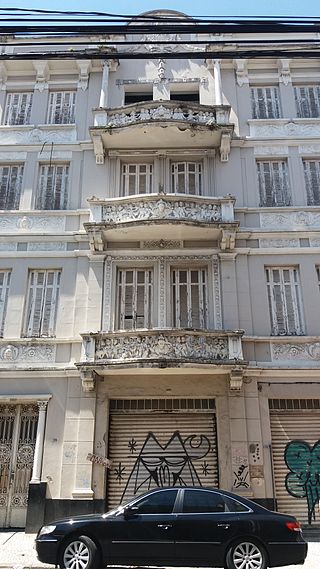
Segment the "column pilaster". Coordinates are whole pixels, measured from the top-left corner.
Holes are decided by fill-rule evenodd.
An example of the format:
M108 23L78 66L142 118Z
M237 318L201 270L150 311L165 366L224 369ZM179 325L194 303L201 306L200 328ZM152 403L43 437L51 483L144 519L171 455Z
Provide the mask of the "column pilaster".
M38 424L37 428L36 441L34 455L33 467L32 474L31 483L40 483L41 479L41 473L43 453L46 417L47 401L37 401L37 403L39 410Z

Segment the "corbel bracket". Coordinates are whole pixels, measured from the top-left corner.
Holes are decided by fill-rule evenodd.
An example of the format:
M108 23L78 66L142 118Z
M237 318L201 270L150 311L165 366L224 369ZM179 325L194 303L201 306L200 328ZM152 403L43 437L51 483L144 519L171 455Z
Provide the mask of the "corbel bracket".
M96 160L96 164L100 165L104 164L105 154L104 146L103 145L102 136L97 134L93 134L95 135L92 135L92 138Z
M220 158L221 162L226 162L229 160L229 156L231 148L231 133L229 132L222 132L221 136L220 147Z
M242 367L236 366L230 372L230 378L229 387L231 391L239 391L242 389L243 381L243 371L244 371Z
M96 371L92 370L82 370L80 373L81 376L82 388L84 392L91 392L95 391L95 385L97 377Z

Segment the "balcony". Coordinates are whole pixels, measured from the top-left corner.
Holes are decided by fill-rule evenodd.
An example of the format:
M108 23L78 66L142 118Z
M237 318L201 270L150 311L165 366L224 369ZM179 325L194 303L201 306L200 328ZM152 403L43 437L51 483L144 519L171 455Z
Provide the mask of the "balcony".
M94 125L90 130L97 164L103 164L105 151L107 149L164 148L206 147L219 148L221 160L227 162L230 149L230 144L234 126L230 122L230 106L211 106L175 101L148 101L115 108L99 109L93 109Z
M234 220L234 208L235 198L229 196L218 198L212 198L179 194L149 194L129 197L103 200L93 198L89 200L91 216L89 222L83 224L88 234L92 252L100 252L104 250L107 242L138 241L144 240L152 227L152 240L163 240L163 236L171 240L202 239L217 240L220 244L220 248L226 250L234 249L235 235L239 223Z
M216 331L181 329L171 329L159 329L131 331L102 332L83 334L83 347L82 360L76 367L93 367L99 373L100 368L108 369L134 367L145 367L149 368L158 367L180 367L186 364L194 364L202 366L209 365L239 365L244 364L241 339L243 331Z

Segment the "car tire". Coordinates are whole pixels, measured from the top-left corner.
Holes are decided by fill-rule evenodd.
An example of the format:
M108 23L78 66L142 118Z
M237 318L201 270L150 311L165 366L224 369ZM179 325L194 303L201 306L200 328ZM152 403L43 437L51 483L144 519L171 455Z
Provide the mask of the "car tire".
M226 565L227 569L267 569L267 557L264 548L260 545L253 541L242 539L244 540L239 540L231 545L227 552L226 559Z
M74 536L64 542L60 551L60 561L59 563L60 569L74 569L74 567L81 569L99 569L100 565L100 555L96 544L91 538L81 535L83 536Z

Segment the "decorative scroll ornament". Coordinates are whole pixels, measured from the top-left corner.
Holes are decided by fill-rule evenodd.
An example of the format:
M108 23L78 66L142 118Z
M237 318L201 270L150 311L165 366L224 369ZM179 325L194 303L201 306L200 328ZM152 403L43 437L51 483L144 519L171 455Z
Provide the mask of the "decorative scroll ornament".
M280 119L271 119L258 122L251 120L249 121L250 137L258 138L263 137L281 138L286 137L294 137L298 138L309 137L320 137L320 125L317 123L312 124L307 122L302 119L298 119L295 121L284 121Z
M229 353L228 348L228 339L219 337L209 337L202 335L192 335L187 333L176 335L166 335L161 333L153 335L133 334L129 336L118 336L98 339L96 345L95 359L97 362L110 361L147 360L151 359L158 360L164 359L169 360L195 360L201 362L206 361L228 360Z
M248 70L247 67L247 60L245 59L236 59L235 62L235 68L236 72L237 84L241 87L249 84Z
M260 226L263 227L279 229L288 228L297 229L302 230L307 227L320 227L320 213L313 212L309 211L300 211L296 212L276 213L260 213Z
M217 204L200 203L196 201L171 201L163 199L155 198L154 200L142 201L131 203L110 205L102 207L102 221L111 224L145 220L147 221L164 219L165 220L183 220L209 223L222 221L221 206Z
M181 121L194 123L207 126L216 124L215 114L211 111L204 111L196 109L181 107L172 108L161 104L151 108L143 107L133 110L128 109L126 113L125 110L120 113L109 112L107 118L107 127L119 127L141 122L152 121L164 121L169 120L179 122Z
M290 59L280 59L278 60L279 70L279 81L285 85L287 86L287 85L291 84L292 80L291 78L290 63Z
M55 355L56 349L55 345L42 344L18 343L8 344L0 347L0 360L3 364L16 363L23 363L27 362L34 363L50 363L55 361Z
M87 89L89 80L89 76L91 65L91 61L89 60L77 60L77 64L79 69L79 73L78 88L84 91Z

